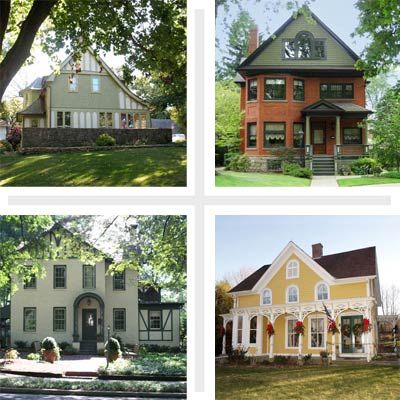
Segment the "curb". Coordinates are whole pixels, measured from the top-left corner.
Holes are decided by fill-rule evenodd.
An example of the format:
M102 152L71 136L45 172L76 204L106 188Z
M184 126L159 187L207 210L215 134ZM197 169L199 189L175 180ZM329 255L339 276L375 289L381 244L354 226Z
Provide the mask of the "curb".
M61 373L40 372L17 371L11 370L1 370L0 368L0 372L5 374L16 375L31 377L48 378L63 378L63 374Z
M186 399L187 397L186 393L170 393L148 392L102 391L69 390L47 389L14 388L6 387L0 387L0 393L16 394L55 395L73 395L80 396L103 397L116 397L127 398L131 397L142 398L149 398Z

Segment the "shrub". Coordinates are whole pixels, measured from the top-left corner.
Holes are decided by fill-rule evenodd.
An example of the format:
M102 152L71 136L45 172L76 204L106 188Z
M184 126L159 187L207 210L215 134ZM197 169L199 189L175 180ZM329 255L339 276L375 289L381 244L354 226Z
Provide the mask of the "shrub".
M27 359L30 360L35 361L39 361L41 359L41 355L38 353L31 353L27 355Z
M15 345L17 349L26 349L28 347L28 343L26 341L18 340L14 342Z
M344 165L340 168L339 173L340 175L347 176L351 174L351 169L349 165Z
M15 150L17 150L20 144L21 140L21 128L17 126L13 126L15 127L12 127L6 137L7 140L10 145L11 143L12 148Z
M302 359L304 363L304 364L308 364L311 360L312 359L312 355L311 354L307 354L303 356L302 355Z
M280 159L280 161L288 163L295 163L295 158L297 155L297 151L293 148L280 148L276 149L272 149L271 152L272 155Z
M71 346L70 343L63 341L65 342L61 342L59 345L60 349L63 351L70 346Z
M146 353L150 352L151 353L181 353L182 349L179 347L173 347L158 345L151 344L149 345L141 345L140 348L140 352Z
M320 353L320 357L323 358L328 358L329 353L326 351L321 351Z
M283 173L285 175L294 176L292 177L306 178L311 179L312 175L312 173L311 169L299 166L298 164L292 164L284 162L282 165Z
M274 363L278 365L285 365L289 363L289 356L283 356L278 355L274 356Z
M99 135L96 140L96 145L99 146L113 146L116 144L116 140L111 136L108 134L104 133L104 134Z
M245 356L248 350L241 346L239 346L235 349L232 349L230 353L228 354L228 358L230 362L234 362L238 364L240 363L244 363L245 361Z
M117 339L116 339L112 337L105 344L105 350L104 352L106 357L109 362L113 362L119 358L120 358L122 354L120 349L120 345Z
M4 153L5 152L12 152L13 150L13 148L11 144L6 140L1 140L0 143L0 154Z
M19 356L19 352L16 350L12 348L10 348L5 352L4 357L7 360L13 360L18 358Z
M360 158L356 160L351 163L351 170L354 174L359 175L365 175L373 173L374 168L380 166L377 160L371 158L365 157L364 158Z
M57 348L58 348L56 340L52 337L46 337L42 342L42 348L45 350L53 350Z
M227 170L230 170L240 172L246 172L249 170L250 166L250 161L247 155L243 154L235 153L226 153L225 156L225 166Z
M400 179L400 172L394 171L388 171L390 172L386 172L381 175L388 178Z
M63 354L68 355L74 355L78 353L77 349L76 349L70 344L68 344L63 350L62 348Z

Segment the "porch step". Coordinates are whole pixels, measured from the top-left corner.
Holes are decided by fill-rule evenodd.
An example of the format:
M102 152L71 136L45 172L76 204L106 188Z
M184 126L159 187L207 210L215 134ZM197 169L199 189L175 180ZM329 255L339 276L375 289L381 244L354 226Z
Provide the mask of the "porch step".
M332 156L328 156L324 155L322 156L318 156L314 155L312 160L313 174L316 175L334 175L335 173L335 166L334 157Z
M86 340L80 342L80 354L85 354L92 355L97 354L97 342L94 340Z

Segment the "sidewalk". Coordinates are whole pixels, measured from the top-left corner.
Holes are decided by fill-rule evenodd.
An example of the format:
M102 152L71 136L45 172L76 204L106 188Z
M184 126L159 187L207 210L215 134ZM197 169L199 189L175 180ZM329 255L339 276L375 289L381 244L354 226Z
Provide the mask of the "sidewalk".
M331 176L313 176L312 179L311 183L311 187L338 187L337 180L336 182L337 177L333 175L329 175Z

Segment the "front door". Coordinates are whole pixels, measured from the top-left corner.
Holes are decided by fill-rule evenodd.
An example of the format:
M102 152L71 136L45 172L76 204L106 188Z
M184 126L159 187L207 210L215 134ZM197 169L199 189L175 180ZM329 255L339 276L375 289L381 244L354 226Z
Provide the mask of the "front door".
M97 310L95 309L82 309L82 339L85 340L96 340L97 328Z
M362 337L362 333L354 333L354 326L362 326L363 320L363 316L343 316L341 319L341 325L342 347L342 353L363 353Z
M316 154L326 154L326 127L324 122L316 122L312 123L312 133L313 153Z

